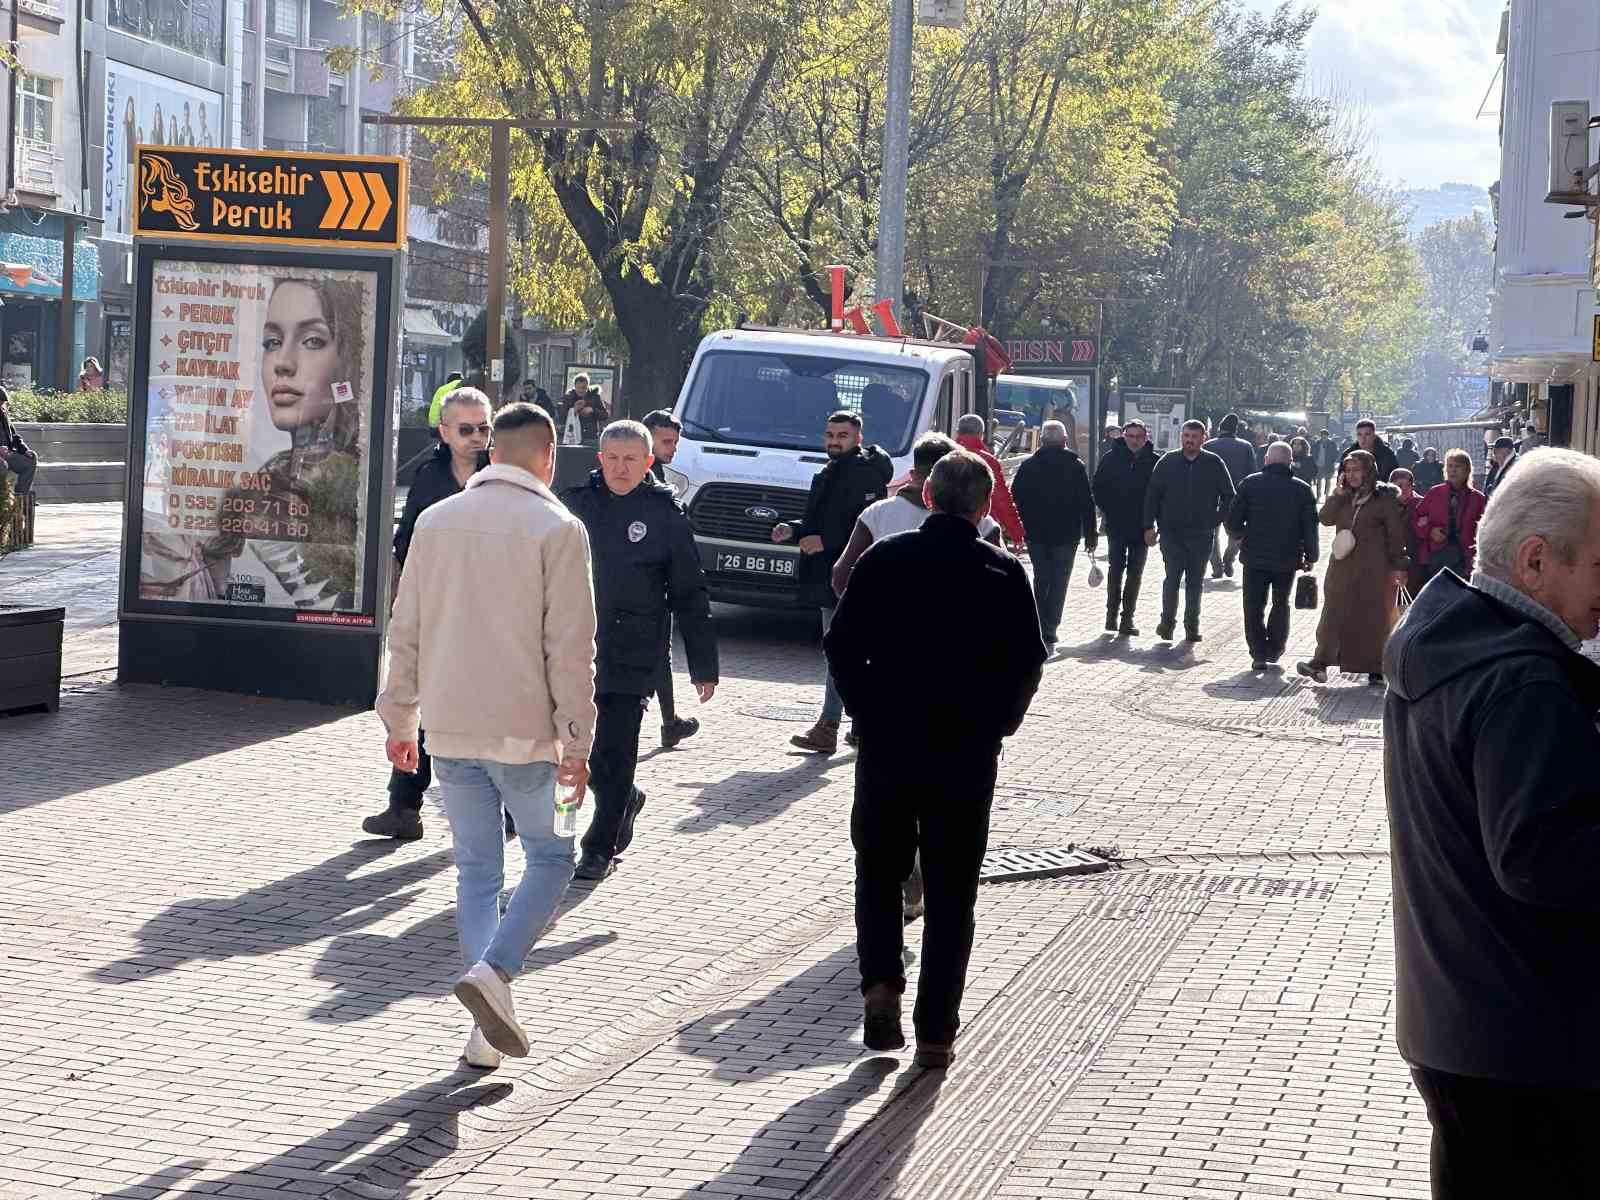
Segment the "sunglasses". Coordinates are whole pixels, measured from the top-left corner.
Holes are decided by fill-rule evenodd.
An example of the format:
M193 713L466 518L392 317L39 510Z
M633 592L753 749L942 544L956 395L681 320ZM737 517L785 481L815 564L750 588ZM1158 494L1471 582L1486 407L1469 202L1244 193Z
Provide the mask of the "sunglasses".
M461 423L456 425L456 430L459 436L470 437L476 434L491 435L492 431L492 423L475 424L471 423Z

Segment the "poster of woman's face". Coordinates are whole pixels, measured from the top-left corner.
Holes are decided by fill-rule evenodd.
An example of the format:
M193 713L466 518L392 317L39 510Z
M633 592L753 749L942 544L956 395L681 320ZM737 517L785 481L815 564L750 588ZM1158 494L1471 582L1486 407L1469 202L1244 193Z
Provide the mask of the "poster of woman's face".
M159 261L153 266L140 586L142 598L325 611L362 608L369 458L362 425L371 408L377 275L370 271L273 268L253 264Z

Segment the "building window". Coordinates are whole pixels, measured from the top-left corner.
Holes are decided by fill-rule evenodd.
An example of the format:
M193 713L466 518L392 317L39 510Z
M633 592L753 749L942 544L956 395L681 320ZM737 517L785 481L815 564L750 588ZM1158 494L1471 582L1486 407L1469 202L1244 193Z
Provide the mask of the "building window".
M108 0L106 18L108 24L124 31L215 62L222 62L224 24L219 0Z
M24 74L21 83L21 116L20 133L23 138L49 145L55 145L55 81Z
M308 149L330 152L344 152L344 122L346 114L346 108L331 98L311 97L308 103Z
M255 97L254 83L250 82L242 82L240 98L241 116L241 130L243 134L253 136L256 130Z
M387 155L391 153L390 142L390 127L376 124L370 124L363 122L362 127L362 153L372 155Z
M270 36L298 44L300 36L301 12L299 0L267 0L268 8L268 32Z
M257 14L257 6L258 0L244 0L243 28L247 31L254 32L258 29Z

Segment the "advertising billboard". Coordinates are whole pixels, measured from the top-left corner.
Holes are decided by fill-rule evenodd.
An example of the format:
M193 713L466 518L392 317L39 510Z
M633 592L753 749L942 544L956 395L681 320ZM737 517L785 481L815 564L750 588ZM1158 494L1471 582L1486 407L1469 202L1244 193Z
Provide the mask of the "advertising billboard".
M1181 426L1189 418L1190 394L1189 389L1172 389L1130 387L1121 389L1122 419L1124 423L1138 418L1147 426L1150 442L1158 454L1179 448L1181 441Z
M177 146L207 146L223 138L222 95L110 60L106 64L104 124L104 156L101 186L105 221L103 236L125 241L131 239L134 226L134 197L130 186L136 147L142 143Z
M371 455L364 431L384 393L376 387L378 309L387 287L375 262L359 268L209 261L163 256L148 259L151 318L139 331L146 366L137 597L142 601L235 606L267 619L372 624L366 557Z

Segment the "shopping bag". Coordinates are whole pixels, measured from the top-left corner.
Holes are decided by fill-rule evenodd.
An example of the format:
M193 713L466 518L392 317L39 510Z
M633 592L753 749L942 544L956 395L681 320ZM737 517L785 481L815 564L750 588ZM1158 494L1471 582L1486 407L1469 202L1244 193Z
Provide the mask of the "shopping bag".
M1295 609L1312 610L1318 608L1318 586L1314 575L1307 573L1299 576L1296 585L1294 603Z
M1097 587L1101 586L1104 580L1104 573L1097 561L1095 551L1090 551L1090 561L1091 565L1087 578L1088 586Z

